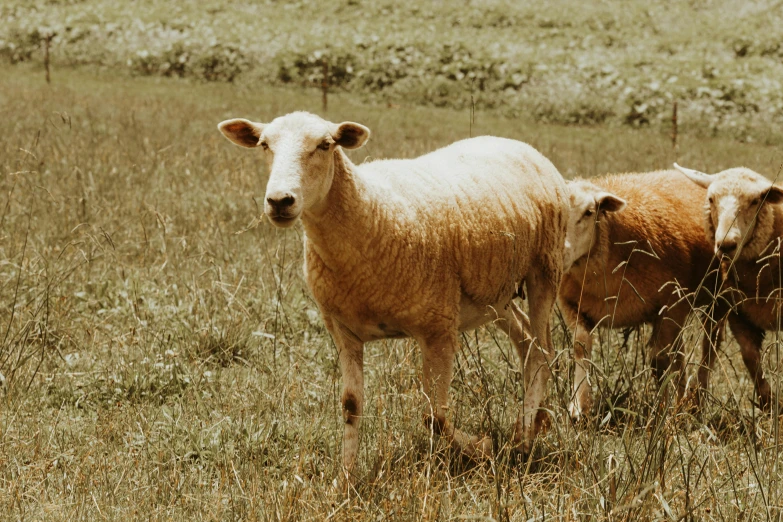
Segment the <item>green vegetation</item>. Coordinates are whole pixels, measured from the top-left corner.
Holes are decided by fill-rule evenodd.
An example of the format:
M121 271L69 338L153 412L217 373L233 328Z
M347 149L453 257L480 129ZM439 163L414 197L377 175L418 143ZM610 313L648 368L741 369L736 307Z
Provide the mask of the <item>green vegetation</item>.
M585 124L665 125L670 120L673 100L679 100L680 120L693 133L767 143L781 143L783 123L783 10L776 0L605 1L588 3L571 0L540 2L450 0L426 3L356 0L315 1L232 0L141 0L118 2L111 0L6 0L0 8L0 54L13 63L40 59L40 36L54 31L53 60L58 65L87 64L144 74L240 82L249 85L320 84L324 75L323 61L328 61L331 89L352 91L367 100L460 108L475 104L481 110L494 109L506 115L552 123Z
M491 463L475 467L462 462L423 426L419 351L410 340L368 344L365 358L367 403L359 462L364 478L348 497L334 486L340 463L339 371L333 346L302 280L301 230L279 231L258 216L267 174L259 155L233 147L217 133L216 122L236 115L266 120L295 109L319 110L317 91L163 78L129 78L110 71L91 76L77 70L58 70L53 84L47 87L37 66L19 64L0 69L0 361L0 509L9 519L58 520L325 520L448 520L474 516L505 520L547 518L736 520L779 516L782 497L779 424L752 408L752 390L735 344L728 342L716 366L712 396L701 419L667 406L644 361L647 332L603 333L596 349L596 398L602 402L595 420L572 427L566 411L571 365L569 339L561 322L556 322L557 372L547 401L555 423L540 439L531 462L513 462L507 445L522 388L514 354L506 340L489 327L464 336L452 393L451 417L469 432L491 434L497 448ZM774 147L684 134L676 158L666 132L606 127L567 127L533 123L480 112L471 127L468 110L367 105L346 94L333 96L326 118L361 121L373 130L373 139L352 157L415 156L473 133L507 136L530 142L553 160L566 177L666 167L674 160L709 171L744 163L770 175L777 173L780 154ZM780 387L776 342L764 357L771 382ZM688 329L688 348L696 347L697 326Z

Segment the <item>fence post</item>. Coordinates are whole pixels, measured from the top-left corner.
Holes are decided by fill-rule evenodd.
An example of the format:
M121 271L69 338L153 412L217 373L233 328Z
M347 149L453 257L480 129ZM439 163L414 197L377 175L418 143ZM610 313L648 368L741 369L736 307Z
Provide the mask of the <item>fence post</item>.
M46 80L47 84L51 84L50 67L50 46L52 39L56 36L57 32L50 32L43 36L44 50L44 64L46 76Z

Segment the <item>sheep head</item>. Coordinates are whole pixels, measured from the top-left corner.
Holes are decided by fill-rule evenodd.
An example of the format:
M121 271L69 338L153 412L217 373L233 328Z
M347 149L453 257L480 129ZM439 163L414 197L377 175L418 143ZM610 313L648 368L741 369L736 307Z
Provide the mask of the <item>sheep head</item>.
M600 219L610 212L620 212L626 207L626 201L610 193L598 186L583 180L572 180L567 182L570 196L570 207L565 247L564 268L567 272L574 263L588 254L596 242L599 231Z
M252 122L245 119L232 119L221 122L217 127L229 140L238 145L250 148L259 147L263 149L270 173L265 196L264 210L271 222L278 227L291 227L304 212L317 209L324 201L333 182L335 155L338 148L353 149L361 147L369 137L371 131L360 124L349 122L334 124L312 114L304 112L295 112L278 118L267 124Z
M708 189L705 207L705 230L708 240L713 244L716 255L733 259L752 259L758 257L776 236L773 210L769 205L783 202L783 189L774 185L764 176L744 167L728 169L713 175L682 167L675 163L674 167L696 184Z

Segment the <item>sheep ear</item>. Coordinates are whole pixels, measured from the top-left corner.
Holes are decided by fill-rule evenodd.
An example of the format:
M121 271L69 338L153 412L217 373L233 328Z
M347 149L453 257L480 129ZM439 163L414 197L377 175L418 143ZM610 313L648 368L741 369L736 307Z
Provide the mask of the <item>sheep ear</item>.
M711 176L702 172L690 169L685 168L680 166L676 163L674 163L674 168L676 169L695 183L705 188L709 187L713 180Z
M783 188L773 185L767 191L763 196L762 194L762 200L768 203L776 204L783 203Z
M603 212L618 212L623 210L626 206L626 201L610 193L603 192L596 195L596 200L598 209Z
M245 119L238 118L224 121L219 124L218 128L223 135L232 142L240 146L251 148L258 146L261 134L265 125L260 123L255 123Z
M337 127L333 133L333 138L337 144L346 149L356 149L361 147L370 138L370 130L366 127L357 123L351 122L343 122Z

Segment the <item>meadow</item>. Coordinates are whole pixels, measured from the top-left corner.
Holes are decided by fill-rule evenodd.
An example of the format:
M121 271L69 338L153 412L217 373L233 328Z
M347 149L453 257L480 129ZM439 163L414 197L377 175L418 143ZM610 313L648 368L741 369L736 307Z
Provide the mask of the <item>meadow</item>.
M0 510L11 520L577 520L718 520L779 519L783 510L779 423L753 407L753 391L734 341L726 342L713 373L713 387L702 415L695 416L670 404L646 365L646 331L602 332L595 349L597 410L589 422L573 426L566 411L572 364L569 332L555 320L556 370L547 402L553 421L527 461L516 460L507 446L522 390L516 357L507 340L490 326L463 336L451 398L451 419L469 432L490 434L495 445L492 460L479 466L464 462L423 426L419 351L411 340L369 343L365 354L366 407L359 460L361 479L347 495L337 484L341 458L340 378L335 349L302 280L302 229L274 230L259 210L267 174L260 154L237 149L220 136L215 124L229 117L246 116L263 121L299 108L320 113L320 93L314 90L160 77L134 77L115 70L56 69L52 85L46 85L38 64L0 67L0 375ZM676 152L667 129L555 125L489 112L368 103L348 92L330 97L328 119L360 121L374 131L370 142L352 158L412 157L470 135L493 134L527 141L551 158L565 177L666 168L674 161L711 172L743 163L774 178L782 160L779 147L682 132ZM779 342L769 338L764 363L773 386L780 387ZM698 325L686 330L690 375L695 373Z
M53 63L109 68L139 75L168 76L272 86L321 84L328 63L327 80L333 90L350 92L374 103L412 103L461 109L473 105L512 117L529 117L541 123L594 124L639 127L667 125L675 99L679 102L681 123L704 136L721 136L764 143L781 143L783 123L783 11L778 0L669 0L583 2L572 0L541 2L501 0L443 0L420 3L356 0L335 0L326 5L317 0L179 0L175 2L159 0L5 0L0 7L0 58L14 63L40 61L42 36L53 35L51 50Z

